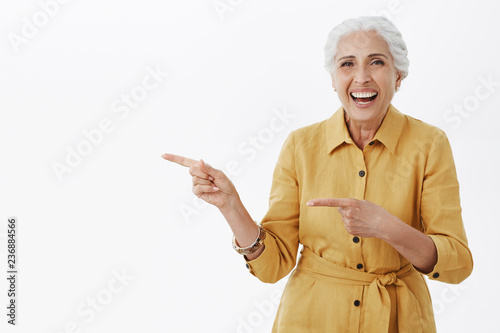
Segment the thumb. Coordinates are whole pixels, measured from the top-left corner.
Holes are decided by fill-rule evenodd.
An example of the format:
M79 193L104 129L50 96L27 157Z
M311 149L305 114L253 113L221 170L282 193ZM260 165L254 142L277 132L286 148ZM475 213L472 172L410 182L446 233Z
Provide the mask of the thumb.
M217 176L219 176L219 170L215 169L209 164L204 162L203 159L200 159L200 170L205 173L215 178Z

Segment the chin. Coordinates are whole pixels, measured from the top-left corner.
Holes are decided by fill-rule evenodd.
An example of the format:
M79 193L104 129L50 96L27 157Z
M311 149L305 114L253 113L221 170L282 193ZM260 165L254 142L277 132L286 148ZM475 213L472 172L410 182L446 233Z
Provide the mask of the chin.
M360 107L355 103L349 103L348 114L350 118L359 121L368 121L376 119L379 115L385 111L381 109L381 106L377 103L371 104L373 105Z

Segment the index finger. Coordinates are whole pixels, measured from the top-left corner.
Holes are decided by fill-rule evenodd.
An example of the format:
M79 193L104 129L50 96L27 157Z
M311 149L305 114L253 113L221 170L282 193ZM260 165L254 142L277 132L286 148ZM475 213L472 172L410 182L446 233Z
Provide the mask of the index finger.
M318 198L320 199L315 199L309 200L306 204L309 206L315 206L322 207L320 206L335 207L340 207L345 208L349 206L350 204L350 198Z
M185 157L179 155L169 154L167 153L162 155L163 158L172 162L176 163L185 167L190 167L195 164L199 162L198 161Z

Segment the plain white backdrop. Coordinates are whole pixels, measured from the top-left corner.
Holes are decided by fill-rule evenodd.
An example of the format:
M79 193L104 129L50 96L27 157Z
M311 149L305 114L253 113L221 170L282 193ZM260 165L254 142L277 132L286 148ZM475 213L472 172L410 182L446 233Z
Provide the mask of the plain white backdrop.
M407 0L325 1L200 0L192 1L3 0L0 5L0 117L0 277L7 273L7 217L18 216L18 302L16 327L7 324L7 280L0 279L0 332L270 332L286 277L274 285L262 283L246 271L244 260L231 247L232 233L218 210L194 199L188 171L159 157L167 152L204 160L229 174L253 219L260 220L267 211L272 172L285 137L291 130L329 118L340 105L323 64L323 47L330 28L353 16L382 14L389 17L401 31L409 49L410 69L392 103L402 112L442 128L451 140L460 183L463 217L475 264L473 274L459 286L429 282L439 332L499 331L498 321L500 289L496 275L500 245L499 180L500 64L498 5L495 1L411 1Z

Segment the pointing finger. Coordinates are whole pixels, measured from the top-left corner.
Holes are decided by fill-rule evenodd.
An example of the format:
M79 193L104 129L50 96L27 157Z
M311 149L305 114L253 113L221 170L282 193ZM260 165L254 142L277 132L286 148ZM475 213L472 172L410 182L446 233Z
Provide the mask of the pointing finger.
M353 199L349 198L321 198L319 199L314 199L310 200L306 203L308 206L319 207L337 207L346 208L352 204Z
M198 161L185 157L177 155L166 153L168 154L163 154L162 157L163 158L169 161L176 163L185 167L191 167L191 166L196 164Z

